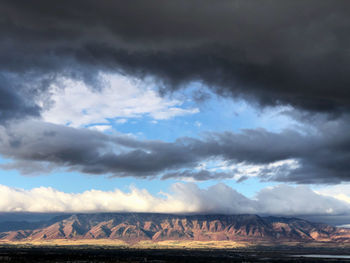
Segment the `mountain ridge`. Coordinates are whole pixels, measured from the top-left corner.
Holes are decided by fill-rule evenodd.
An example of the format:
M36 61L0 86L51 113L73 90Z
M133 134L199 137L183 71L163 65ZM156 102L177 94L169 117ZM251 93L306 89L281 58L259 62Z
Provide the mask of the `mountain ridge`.
M204 214L192 215L145 213L79 213L55 217L50 220L42 222L25 229L26 224L20 229L0 232L0 240L5 242L26 241L44 241L60 239L77 240L106 239L123 241L133 243L146 240L155 242L172 240L187 241L258 241L277 242L281 241L302 242L335 242L350 243L350 229L338 228L327 224L310 222L306 220L293 217L262 216L251 214L225 215L221 214Z

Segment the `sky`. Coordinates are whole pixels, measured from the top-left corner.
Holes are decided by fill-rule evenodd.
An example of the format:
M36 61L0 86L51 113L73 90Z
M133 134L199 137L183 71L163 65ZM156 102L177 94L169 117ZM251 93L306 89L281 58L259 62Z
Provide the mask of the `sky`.
M127 2L120 0L85 0L50 2L43 0L24 1L5 0L0 3L2 17L0 24L0 212L129 212L254 214L304 217L336 224L350 224L350 56L350 22L348 1L295 1L219 0L190 0L168 1L155 0Z

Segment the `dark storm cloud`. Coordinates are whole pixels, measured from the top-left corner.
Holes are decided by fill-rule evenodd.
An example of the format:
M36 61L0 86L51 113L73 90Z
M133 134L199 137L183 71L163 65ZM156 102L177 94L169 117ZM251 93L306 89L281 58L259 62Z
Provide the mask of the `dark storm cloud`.
M86 129L78 129L35 121L27 121L16 124L12 123L6 127L2 127L0 131L0 155L12 159L13 163L1 165L4 169L20 169L24 173L46 172L50 170L59 168L91 174L106 174L117 177L131 176L138 177L145 177L182 178L186 177L202 180L233 178L238 174L239 178L245 175L235 170L211 171L210 169L192 170L203 162L210 161L224 161L228 166L236 167L240 164L249 165L258 165L262 167L256 174L261 180L303 183L338 183L344 181L350 181L349 169L350 147L350 137L341 130L344 126L336 123L319 129L318 134L307 135L291 130L286 130L279 133L270 132L262 129L252 130L245 130L240 133L227 132L223 133L209 133L199 139L186 137L180 138L173 142L151 141L144 141L122 135L108 135ZM277 166L272 164L278 161L295 160L297 164L282 163Z
M18 94L14 88L10 88L13 83L8 83L0 74L0 122L10 119L23 117L21 116L25 115L29 115L38 116L39 114L39 107L35 105L30 105L31 103L26 102L24 98L19 94Z
M302 183L335 183L349 180L350 143L348 114L350 107L350 33L350 2L325 0L288 1L228 0L184 0L174 1L152 0L145 1L103 0L50 1L44 0L23 1L19 0L2 0L0 6L0 121L5 124L0 129L0 153L5 157L13 159L15 163L3 165L4 168L17 168L28 174L38 170L47 171L59 167L91 174L110 174L114 176L139 176L190 177L198 179L227 178L234 175L224 172L190 171L202 161L220 158L230 164L242 163L246 164L267 165L258 175L264 180L287 181ZM98 76L99 72L115 72L138 77L152 76L163 92L170 92L180 88L193 81L201 82L220 95L246 99L262 106L289 105L309 114L303 121L311 123L316 131L303 133L292 131L275 133L264 130L246 130L241 133L212 133L200 139L181 138L172 143L157 141L143 141L121 136L109 136L88 130L76 129L36 122L10 123L11 119L29 116L40 116L40 112L51 105L49 87L53 82L59 86L63 77L79 79L94 88L101 88ZM289 159L297 160L299 167L291 169L287 164L276 167L268 164ZM324 123L313 119L319 113L327 113L341 118L327 119ZM202 91L194 98L199 101L205 99L206 94Z
M190 81L201 81L220 94L235 97L240 97L266 105L288 104L298 108L314 111L338 113L350 110L350 76L349 72L350 64L350 19L349 15L350 5L349 1L313 0L288 2L275 0L262 1L252 0L187 0L173 1L151 0L146 1L102 0L51 1L41 0L26 1L16 0L3 0L0 5L1 18L0 23L0 70L18 73L41 71L48 73L78 75L85 76L86 81L100 70L110 70L141 77L149 75L153 76L163 84L164 91L178 88ZM7 89L14 89L14 82ZM7 109L1 104L1 110ZM7 97L15 103L12 97Z

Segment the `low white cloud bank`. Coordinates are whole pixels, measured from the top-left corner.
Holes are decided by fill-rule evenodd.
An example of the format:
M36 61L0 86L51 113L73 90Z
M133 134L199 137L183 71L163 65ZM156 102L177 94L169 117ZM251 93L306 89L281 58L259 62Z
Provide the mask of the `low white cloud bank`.
M341 200L350 203L350 184L348 183L344 184L333 185L319 188L314 192L327 196L331 196L339 200Z
M128 118L134 118L149 117L156 120L161 120L189 114L194 114L199 112L198 108L189 108L183 107L183 101L162 97L152 88L147 88L147 83L136 80L131 80L118 74L100 74L104 84L104 88L100 90L93 90L87 86L81 81L75 81L67 79L62 81L67 88L63 89L54 85L51 88L51 105L44 107L48 110L42 112L42 116L45 121L57 124L67 125L73 127L82 127L88 125L96 125L95 127L100 130L105 130L111 122L109 121L114 120L118 123L125 123Z
M340 215L349 214L350 203L316 193L306 186L299 186L295 187L284 185L268 187L258 192L254 198L248 198L225 184L218 184L202 190L195 183L177 183L172 185L170 193L160 193L154 196L146 190L133 187L127 192L119 190L109 191L90 190L82 193L65 193L49 187L41 187L28 190L13 188L0 184L0 212L7 212L121 212L148 212L171 213L221 213L228 214L249 213L279 215Z

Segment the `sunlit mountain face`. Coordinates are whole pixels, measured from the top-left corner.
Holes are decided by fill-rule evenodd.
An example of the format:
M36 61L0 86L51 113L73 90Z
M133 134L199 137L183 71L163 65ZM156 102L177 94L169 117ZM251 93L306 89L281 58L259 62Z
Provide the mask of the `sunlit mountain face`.
M0 160L0 222L17 221L22 216L41 227L53 215L115 213L121 212L187 215L254 215L266 218L273 216L328 223L330 227L350 224L350 57L349 18L350 4L346 1L290 1L224 0L213 2L208 0L148 1L96 0L56 1L34 0L30 1L4 0L0 4ZM266 221L265 232L276 227ZM331 240L337 232L327 232ZM32 233L27 232L22 238L28 238ZM318 228L318 235L326 235Z

